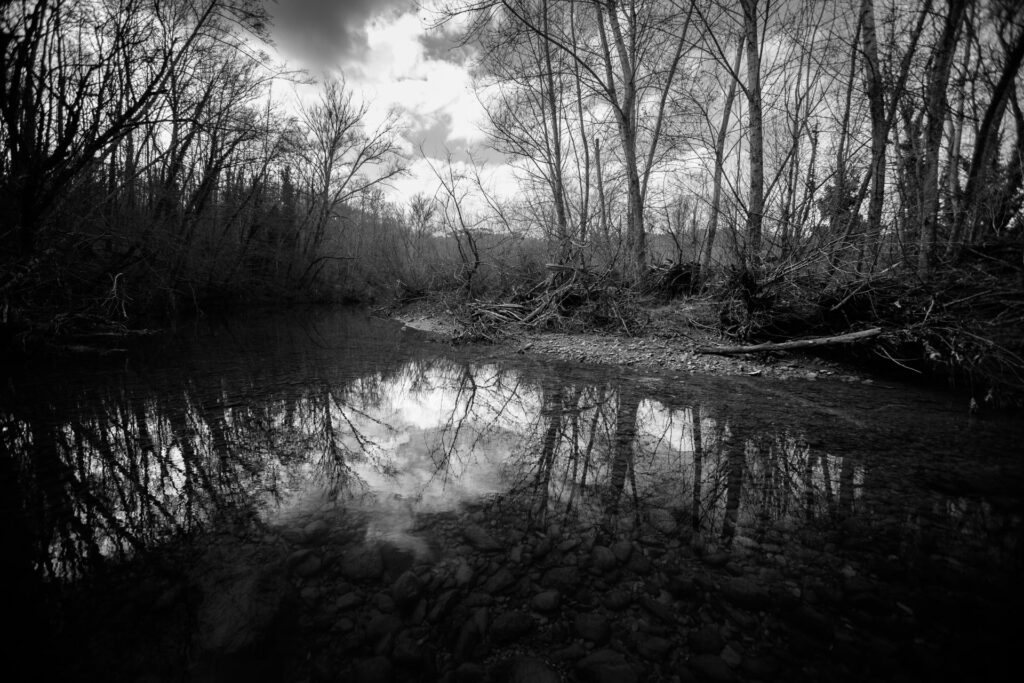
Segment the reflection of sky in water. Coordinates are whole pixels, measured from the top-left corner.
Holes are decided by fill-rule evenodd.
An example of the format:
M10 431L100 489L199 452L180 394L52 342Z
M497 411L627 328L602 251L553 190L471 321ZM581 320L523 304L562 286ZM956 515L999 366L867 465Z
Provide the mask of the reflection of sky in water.
M111 556L238 513L258 516L274 525L301 528L312 520L359 512L370 536L416 547L417 514L456 511L462 504L500 493L522 502L529 514L589 520L661 507L715 535L721 531L731 504L740 536L768 520L799 524L840 515L883 515L900 505L938 510L929 518L912 512L898 518L956 527L960 535L994 533L991 517L1002 518L983 498L947 496L919 485L922 473L955 489L962 474L987 485L983 438L964 439L951 425L949 413L910 394L877 414L861 389L831 385L813 401L783 386L767 383L744 393L725 380L699 385L619 376L586 368L558 374L547 368L470 364L442 357L372 365L331 372L332 357L300 371L287 364L269 378L235 377L230 381L195 373L137 386L122 377L69 398L56 409L50 394L39 412L0 413L8 451L33 455L17 462L26 509L39 508L38 520L65 513L39 539L56 566L92 552ZM906 447L908 430L919 443Z
M338 500L344 507L373 511L368 534L396 541L412 527L415 514L454 511L463 504L505 489L503 471L524 427L533 421L541 400L536 390L523 385L519 376L492 365L468 368L460 365L424 368L411 364L391 378L373 377L355 381L330 409L333 430L343 451L349 454L348 474L359 482L343 488ZM298 513L309 513L322 503L326 486L314 452L286 502L268 515L283 522ZM373 402L366 402L367 388L372 387Z

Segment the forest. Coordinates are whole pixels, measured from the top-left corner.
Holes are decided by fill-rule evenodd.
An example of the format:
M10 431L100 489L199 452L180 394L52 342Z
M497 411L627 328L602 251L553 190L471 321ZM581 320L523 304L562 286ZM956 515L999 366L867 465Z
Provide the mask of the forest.
M631 328L626 314L647 298L699 297L713 304L715 326L743 341L768 341L881 327L891 362L1012 393L1024 389L1024 190L1024 115L1019 77L1024 59L1024 7L1014 0L452 0L423 7L428 20L471 54L475 93L486 109L487 146L515 167L517 188L503 194L488 185L483 161L432 160L438 190L397 199L386 190L411 164L399 116L370 122L367 102L339 70L325 76L295 72L274 57L270 13L258 0L12 0L0 13L0 346L16 350L105 335L121 335L210 306L305 301L350 301L380 305L428 296L441 297L480 339L513 325L557 325L566 318ZM316 98L289 101L283 83L317 83Z

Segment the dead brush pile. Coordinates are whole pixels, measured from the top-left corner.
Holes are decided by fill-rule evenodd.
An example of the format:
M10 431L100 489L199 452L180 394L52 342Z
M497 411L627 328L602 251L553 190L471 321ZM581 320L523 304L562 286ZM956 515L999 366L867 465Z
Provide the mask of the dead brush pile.
M1010 250L1004 246L973 249L955 266L948 266L929 283L922 283L911 274L894 268L873 277L839 281L811 273L779 272L754 275L745 271L731 271L713 293L720 303L720 330L743 341L776 341L840 334L877 326L885 333L856 348L856 361L875 360L917 375L946 379L951 387L968 390L975 398L992 402L1019 403L1024 399L1024 268L1020 263L1019 247Z
M635 301L637 295L614 271L596 272L576 266L549 264L547 276L539 282L514 292L503 300L487 301L472 300L461 305L455 314L462 331L454 340L460 342L496 342L519 330L541 330L578 331L598 329L618 329L629 335L639 334L649 322Z

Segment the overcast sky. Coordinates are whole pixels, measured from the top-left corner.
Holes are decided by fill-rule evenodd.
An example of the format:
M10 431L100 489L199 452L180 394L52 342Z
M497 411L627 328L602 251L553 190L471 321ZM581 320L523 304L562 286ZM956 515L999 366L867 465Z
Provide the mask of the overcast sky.
M397 180L389 194L397 202L420 190L432 195L437 184L426 160L420 158L420 149L433 160L441 160L450 152L454 161L465 161L470 153L479 161L487 162L498 183L507 185L508 168L484 145L483 110L473 91L469 71L470 51L455 44L452 29L430 29L436 18L425 1L420 9L410 0L279 0L267 3L274 20L273 37L281 57L294 67L305 68L314 76L340 69L350 86L370 104L371 127L393 109L401 115L405 151L411 156L411 175Z

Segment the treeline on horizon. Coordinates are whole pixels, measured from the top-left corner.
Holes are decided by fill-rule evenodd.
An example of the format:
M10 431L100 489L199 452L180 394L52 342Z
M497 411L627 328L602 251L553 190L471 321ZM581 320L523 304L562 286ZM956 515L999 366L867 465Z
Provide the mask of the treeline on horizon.
M509 196L488 192L479 164L433 160L439 190L398 204L385 201L384 186L407 169L398 114L372 128L363 103L339 76L321 81L318 101L282 106L274 85L301 76L286 71L261 51L270 33L267 13L256 0L23 0L5 4L0 23L0 289L7 335L126 321L141 313L172 313L214 299L385 299L440 289L474 297L507 297L546 278L545 263L615 276L618 282L636 285L663 259L699 264L704 284L739 271L750 301L781 297L778 282L811 282L817 293L885 292L890 301L911 290L932 297L951 281L976 303L1023 306L1022 226L1024 123L1018 79L1024 59L1024 9L1015 0L787 0L451 0L432 8L439 27L473 47L473 74L488 115L489 144L516 164L520 187Z

